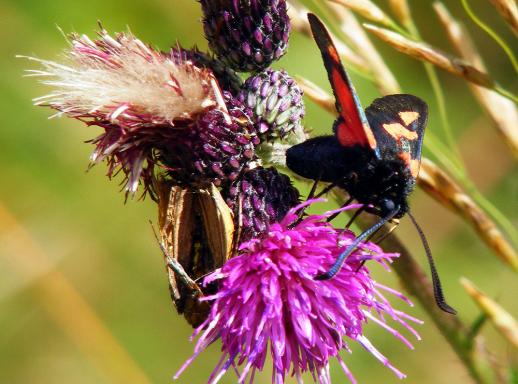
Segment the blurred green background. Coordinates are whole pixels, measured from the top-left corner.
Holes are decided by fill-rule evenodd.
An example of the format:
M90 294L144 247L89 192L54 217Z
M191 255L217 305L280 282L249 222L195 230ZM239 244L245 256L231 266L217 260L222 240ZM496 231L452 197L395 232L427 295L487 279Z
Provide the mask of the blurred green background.
M47 120L52 111L32 106L31 99L49 91L31 79L22 77L24 69L33 68L33 64L14 57L17 53L55 60L67 44L56 27L94 36L98 19L111 33L129 28L141 39L165 50L178 41L185 47L196 45L204 49L199 4L193 0L91 0L87 2L56 0L1 0L0 5L0 108L1 114L0 153L0 383L169 383L174 373L191 354L193 346L189 341L192 330L176 312L169 298L163 262L147 220L156 220L156 205L150 200L125 202L117 182L106 180L104 164L85 172L92 147L83 143L99 132L67 118ZM518 316L518 278L489 251L466 224L419 190L411 197L412 206L432 245L450 304L457 308L461 319L471 324L478 312L457 281L464 275ZM447 97L448 116L472 179L495 205L515 224L518 220L518 170L508 150L462 80L440 72ZM407 383L470 383L468 374L421 308L398 306L426 322L420 329L423 339L412 352L376 327L366 327L369 338L397 367L408 374ZM421 64L375 41L405 91L416 94L431 103L430 128L441 138L438 110ZM444 3L471 31L491 73L508 89L518 90L517 78L503 52L465 16L457 0L449 0ZM284 67L293 75L301 75L328 89L327 79L315 45L305 37L293 33L289 52L275 67ZM353 354L344 358L360 383L396 383L398 379L366 352L353 345ZM411 4L425 40L451 51L429 2L413 0ZM204 383L220 357L217 344L199 357L177 382L181 383ZM473 7L518 52L518 43L487 0L471 0ZM328 133L333 119L308 101L306 123L318 133ZM397 232L422 263L424 254L415 231L404 221ZM504 361L516 359L512 349L489 325L483 330ZM379 95L371 84L352 75L364 105ZM337 362L331 365L335 383L346 382ZM377 272L378 280L397 287L395 276ZM257 383L270 383L268 370L257 378ZM235 383L235 376L230 372L221 382Z

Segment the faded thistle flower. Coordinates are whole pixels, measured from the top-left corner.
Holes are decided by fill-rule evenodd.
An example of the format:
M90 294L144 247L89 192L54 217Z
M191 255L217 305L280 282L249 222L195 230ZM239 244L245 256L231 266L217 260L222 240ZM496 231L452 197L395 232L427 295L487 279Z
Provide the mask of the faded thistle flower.
M290 23L287 13L286 0L200 0L204 16L204 31L210 47L219 59L236 70L244 72L252 72L264 69L274 61L279 59L286 51L288 43L290 28Z
M238 97L244 104L252 110L254 120L261 138L267 140L271 140L283 137L294 130L302 130L302 120L305 113L305 109L303 99L303 92L292 78L283 70L279 71L270 69L264 71L248 78L244 84Z
M155 50L129 33L121 33L112 38L104 29L99 32L99 40L93 41L86 36L70 35L71 48L67 52L68 63L64 64L44 60L34 59L42 64L45 69L30 71L31 75L43 77L43 83L54 87L54 91L47 95L36 99L36 104L48 106L59 111L56 116L64 114L82 121L89 125L96 125L105 129L103 133L91 141L97 146L91 158L93 164L107 159L109 177L121 170L126 175L126 190L131 193L135 192L141 180L146 187L150 187L156 160L156 152L175 150L179 140L185 136L185 131L195 126L200 117L208 112L216 111L230 121L221 91L211 70L194 65L193 61L173 50L167 54Z
M361 243L357 250L349 257L341 271L331 280L317 281L313 278L327 269L345 247L356 239L353 233L333 228L325 219L334 212L319 215L311 215L298 222L298 212L311 201L292 209L279 223L271 225L263 235L241 245L239 254L207 278L206 282L219 281L219 292L205 299L213 301L210 316L194 333L199 336L194 353L177 374L177 378L193 359L217 339L221 339L223 354L208 383L217 383L230 367L240 369L238 383L253 382L254 373L263 369L267 356L271 355L273 362L272 384L284 383L287 375L295 375L300 383L303 372L310 372L318 383L330 383L329 360L334 357L338 360L348 378L355 383L354 377L339 354L341 350L350 351L347 343L356 342L401 378L405 377L372 344L364 333L363 325L369 321L379 325L411 348L410 342L400 333L388 324L388 320L399 323L419 339L419 334L407 323L420 321L392 307L385 295L390 294L409 302L402 294L373 280L368 269L362 262L373 260L386 267L398 255L385 253L374 243ZM344 209L358 208L357 204Z
M299 204L299 191L293 186L289 176L279 173L274 167L268 168L258 167L245 173L232 184L228 191L226 200L228 205L234 212L234 217L241 222L235 224L241 228L240 239L241 242L247 241L260 236L267 230L270 224L280 221L287 213L292 208Z

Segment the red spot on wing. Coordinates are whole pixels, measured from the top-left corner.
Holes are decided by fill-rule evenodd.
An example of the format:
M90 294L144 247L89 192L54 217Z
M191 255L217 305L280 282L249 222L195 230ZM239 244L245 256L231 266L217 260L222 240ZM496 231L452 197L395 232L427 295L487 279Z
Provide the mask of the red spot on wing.
M339 63L340 63L340 59L338 53L336 49L333 45L328 45L327 51L330 57L336 65Z
M375 141L373 136L374 146L371 145L371 140L368 138L361 119L358 112L355 100L347 82L343 75L341 70L335 67L332 71L332 84L337 101L339 112L344 122L337 127L337 137L340 143L345 146L351 146L355 145L368 146L375 148ZM370 132L370 128L367 127L367 131Z
M411 155L407 152L399 152L399 157L404 163L410 171L411 175L413 178L417 178L419 172L420 166L420 161L417 159L412 159Z

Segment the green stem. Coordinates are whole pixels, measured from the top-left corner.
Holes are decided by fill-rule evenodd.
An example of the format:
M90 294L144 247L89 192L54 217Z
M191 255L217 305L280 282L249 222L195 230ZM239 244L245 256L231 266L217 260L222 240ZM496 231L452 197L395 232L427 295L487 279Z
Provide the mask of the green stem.
M465 174L465 167L462 161L462 157L454 139L447 115L446 103L445 100L444 93L434 66L429 63L423 63L424 67L428 77L437 102L441 123L449 148L454 153L453 161L455 164L457 169L463 174ZM419 31L412 18L410 19L408 25L410 35L416 40L422 41Z
M503 88L500 85L496 84L493 90L498 93L507 98L513 101L517 104L518 104L518 96Z
M424 63L424 66L435 96L443 129L449 149L455 153L452 160L461 173L465 173L465 169L460 152L456 144L447 115L446 103L443 90L436 71L432 64L428 63Z
M473 21L493 39L504 51L513 65L514 70L518 73L518 62L512 51L509 46L505 43L501 37L486 24L474 13L469 4L467 0L461 0L463 6L466 12Z

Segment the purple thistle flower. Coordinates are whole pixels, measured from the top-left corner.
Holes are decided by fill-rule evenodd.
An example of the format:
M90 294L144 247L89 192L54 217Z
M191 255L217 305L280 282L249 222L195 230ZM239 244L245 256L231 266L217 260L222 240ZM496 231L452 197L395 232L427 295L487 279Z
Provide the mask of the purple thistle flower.
M194 336L200 335L193 354L176 375L176 379L193 359L217 339L221 339L223 356L207 382L216 384L230 367L241 368L238 383L253 382L255 371L263 369L268 354L272 355L273 365L272 384L284 383L289 372L302 383L301 373L310 372L318 383L331 383L329 372L329 360L333 357L337 358L350 382L356 381L339 354L342 349L349 351L348 341L357 342L401 378L406 376L393 366L371 343L363 332L363 325L370 320L385 329L412 349L412 344L401 334L387 323L388 318L402 325L419 339L419 334L406 322L422 322L392 307L385 295L389 293L411 304L401 293L375 282L363 261L374 260L389 269L388 265L397 254L386 254L374 243L362 243L348 259L336 277L326 281L316 281L313 277L327 270L343 249L356 238L352 232L334 228L324 220L334 212L309 216L297 223L298 211L313 202L309 201L290 210L282 221L272 225L264 235L241 245L239 255L231 259L221 268L206 278L205 283L219 280L219 292L204 299L213 301L210 316L195 332ZM357 208L356 204L342 210Z

